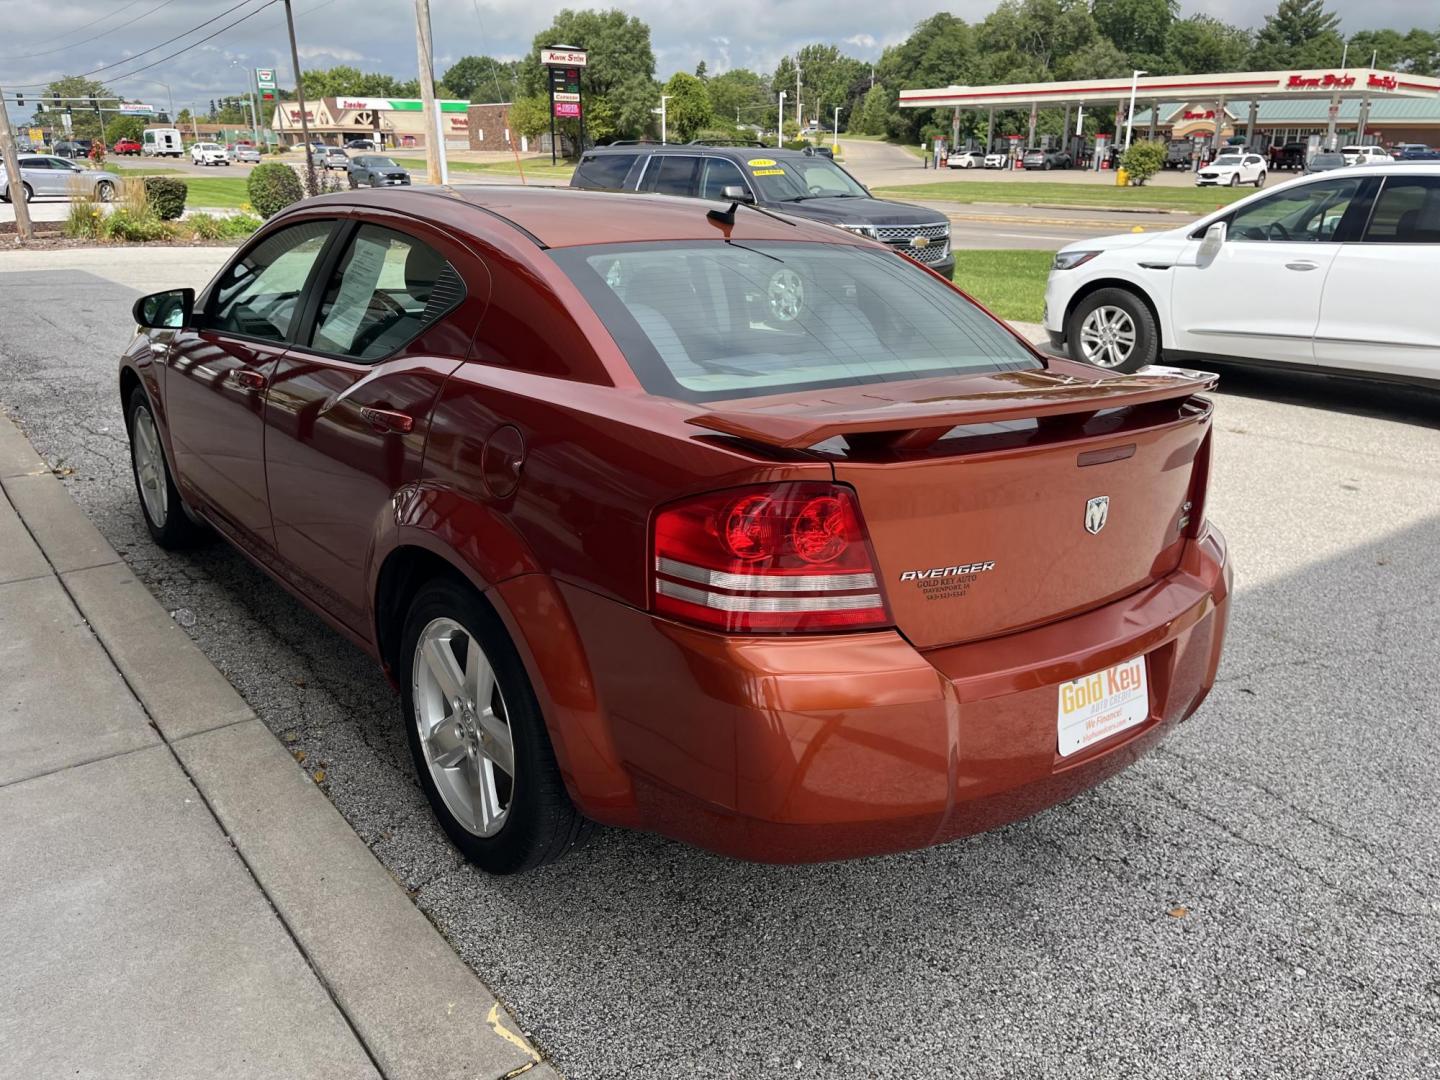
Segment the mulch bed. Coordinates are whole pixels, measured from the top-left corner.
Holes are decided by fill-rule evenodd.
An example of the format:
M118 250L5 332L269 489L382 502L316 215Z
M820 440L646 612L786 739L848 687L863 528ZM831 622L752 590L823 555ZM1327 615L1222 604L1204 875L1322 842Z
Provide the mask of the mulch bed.
M145 242L99 241L91 239L66 237L63 233L64 222L56 221L32 222L33 235L30 241L22 245L17 236L15 222L0 222L0 249L45 250L100 247L236 247L239 240L172 240Z

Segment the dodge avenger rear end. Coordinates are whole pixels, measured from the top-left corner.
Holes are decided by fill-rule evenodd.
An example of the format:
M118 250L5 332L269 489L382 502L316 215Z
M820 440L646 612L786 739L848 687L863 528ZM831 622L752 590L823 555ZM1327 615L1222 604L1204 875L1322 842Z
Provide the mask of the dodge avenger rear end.
M141 509L160 543L184 544L212 526L387 667L398 687L419 781L449 836L468 857L493 873L528 869L569 849L591 821L648 829L743 858L801 862L918 848L1006 823L1067 798L1124 768L1197 708L1215 680L1230 592L1225 543L1206 520L1212 375L1157 367L1127 378L1039 354L940 277L873 241L747 207L633 195L490 188L349 193L305 202L273 219L202 294L160 293L136 304L143 331L121 365Z

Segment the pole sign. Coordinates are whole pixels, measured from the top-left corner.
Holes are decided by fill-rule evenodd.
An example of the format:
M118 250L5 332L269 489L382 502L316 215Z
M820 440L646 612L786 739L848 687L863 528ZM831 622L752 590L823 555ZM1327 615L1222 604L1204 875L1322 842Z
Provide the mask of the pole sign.
M547 67L550 102L552 165L555 161L557 152L555 124L556 119L577 120L580 126L580 149L585 147L585 134L581 80L582 72L587 63L587 53L582 49L557 46L541 48L539 61Z
M130 103L120 102L115 111L121 115L140 116L153 116L155 112L154 107L148 104L136 103Z
M277 97L276 73L274 69L256 68L255 73L256 86L262 102L273 103Z

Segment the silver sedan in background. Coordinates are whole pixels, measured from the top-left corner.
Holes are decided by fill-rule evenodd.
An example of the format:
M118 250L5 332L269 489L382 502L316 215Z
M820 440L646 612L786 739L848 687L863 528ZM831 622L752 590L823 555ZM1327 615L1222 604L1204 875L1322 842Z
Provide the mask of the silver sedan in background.
M22 155L19 159L20 177L24 200L28 202L36 198L48 197L71 198L79 187L101 202L111 202L119 189L120 181L118 175L100 170L89 170L61 157L34 155ZM10 178L0 163L0 199L8 203L12 198Z

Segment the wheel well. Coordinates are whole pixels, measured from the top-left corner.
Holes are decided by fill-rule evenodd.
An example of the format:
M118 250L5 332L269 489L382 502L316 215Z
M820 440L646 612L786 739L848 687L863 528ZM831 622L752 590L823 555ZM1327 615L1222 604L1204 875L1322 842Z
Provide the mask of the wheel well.
M1132 282L1119 279L1101 279L1089 283L1075 293L1067 306L1061 328L1067 333L1071 317L1075 309L1085 298L1102 289L1115 288L1128 292L1135 296L1147 307L1155 324L1157 340L1157 354L1164 344L1163 330L1157 309L1146 291Z
M130 367L124 367L121 371L119 380L122 414L128 429L129 422L128 401L134 389L142 385L139 376Z
M376 643L382 661L392 673L395 669L406 610L414 594L428 581L445 576L468 587L470 581L447 560L423 548L406 546L398 548L387 556L378 576L375 601Z

